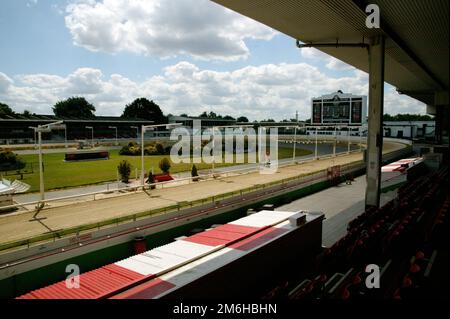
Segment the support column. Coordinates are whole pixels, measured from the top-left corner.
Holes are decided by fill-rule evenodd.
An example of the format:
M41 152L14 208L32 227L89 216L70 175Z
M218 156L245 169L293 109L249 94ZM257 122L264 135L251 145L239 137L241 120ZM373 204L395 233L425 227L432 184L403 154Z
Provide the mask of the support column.
M383 36L377 36L372 39L369 50L369 79L368 114L368 128L366 166L367 164L366 182L367 180L365 203L366 207L374 206L379 207L380 199L381 168L382 164L382 153L383 139L382 128L383 120L384 78L385 46L385 40Z

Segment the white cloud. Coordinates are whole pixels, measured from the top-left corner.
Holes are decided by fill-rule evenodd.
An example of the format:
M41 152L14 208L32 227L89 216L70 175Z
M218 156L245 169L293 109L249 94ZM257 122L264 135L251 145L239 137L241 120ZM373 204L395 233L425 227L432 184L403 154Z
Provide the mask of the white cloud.
M249 50L245 43L245 39L260 39L269 40L277 33L268 27L207 0L104 0L100 2L90 1L79 1L73 2L67 6L65 21L67 27L72 35L75 44L92 51L99 51L111 53L126 52L156 56L164 58L180 55L189 55L200 59L232 61L248 57Z
M131 80L119 74L105 76L100 69L80 68L65 77L42 74L16 76L14 81L4 73L0 73L0 101L8 104L17 111L29 110L34 112L51 113L51 107L59 100L75 95L83 95L96 106L98 115L120 115L125 105L139 97L146 97L153 100L160 105L164 113L197 115L205 111L213 111L222 115L246 116L252 119L262 119L273 118L277 120L294 117L297 110L303 119L310 117L310 98L339 90L356 94L368 94L367 73L359 71L351 72L350 76L336 78L327 75L318 68L304 63L292 64L272 64L245 67L234 71L221 72L201 69L190 62L180 62L164 69L162 75L152 77L140 82ZM385 97L385 112L392 114L403 113L425 113L425 105L404 95L398 95L393 87L387 86Z
M305 58L312 60L315 60L321 62L327 68L331 70L339 71L350 70L355 70L355 68L350 65L347 64L317 49L313 48L302 48L301 51L301 55Z
M0 93L2 93L7 92L7 91L12 84L13 84L13 80L11 79L5 74L1 72L0 73Z
M28 1L27 1L26 5L29 9L30 8L36 5L38 1L39 0L30 0Z

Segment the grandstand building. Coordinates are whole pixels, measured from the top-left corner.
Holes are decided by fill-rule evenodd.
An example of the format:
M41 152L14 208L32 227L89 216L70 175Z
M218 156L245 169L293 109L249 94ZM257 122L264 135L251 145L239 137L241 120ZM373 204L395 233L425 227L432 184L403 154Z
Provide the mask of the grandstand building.
M169 120L168 118L169 123L180 123L184 126L189 128L193 128L194 123L195 119L201 121L202 128L214 127L215 126L234 125L236 124L236 120L232 119L214 118L194 117L180 116L169 116Z
M113 127L117 127L117 138L137 138L138 126L140 131L140 126L152 124L152 121L141 119L126 119L121 117L103 116L97 116L93 118L82 118L60 117L52 115L38 115L34 114L28 116L17 114L12 116L4 115L0 117L0 145L15 144L25 144L34 143L35 139L33 127L40 125L48 124L57 121L64 121L66 129L55 130L50 133L43 133L43 139L57 141L87 139L91 139L92 135L91 129L87 129L86 126L93 127L94 135L94 139L114 139L116 136L116 131Z

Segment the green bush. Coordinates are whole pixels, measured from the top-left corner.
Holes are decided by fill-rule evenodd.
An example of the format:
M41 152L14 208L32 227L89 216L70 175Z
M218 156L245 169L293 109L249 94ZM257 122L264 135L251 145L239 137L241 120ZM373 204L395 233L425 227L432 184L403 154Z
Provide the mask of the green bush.
M166 158L162 158L159 163L159 167L164 173L168 173L170 169L171 165L170 161Z
M13 170L19 170L25 167L25 162L16 154L10 151L0 149L0 171Z
M118 171L121 177L122 182L127 183L129 182L129 179L131 171L131 165L128 161L124 160L120 162L118 166Z
M156 143L152 142L147 145L144 149L144 154L149 156L154 155L165 155L167 150L170 152L170 147L166 148L164 148L163 144L158 142ZM136 156L141 155L141 149L140 145L135 142L130 142L129 144L123 147L122 148L119 152L120 155L125 155Z
M147 155L159 155L157 149L153 146L147 146L144 150L144 154Z
M165 154L165 150L163 144L162 144L158 142L155 144L155 148L158 154L159 155L163 155Z
M147 184L151 184L155 183L155 179L153 173L150 171L148 175L148 178L146 182ZM151 185L150 188L153 189L155 188L155 185Z
M198 181L198 178L194 178L197 177L198 176L198 172L195 163L192 167L191 171L191 175L193 178L192 180L194 181Z

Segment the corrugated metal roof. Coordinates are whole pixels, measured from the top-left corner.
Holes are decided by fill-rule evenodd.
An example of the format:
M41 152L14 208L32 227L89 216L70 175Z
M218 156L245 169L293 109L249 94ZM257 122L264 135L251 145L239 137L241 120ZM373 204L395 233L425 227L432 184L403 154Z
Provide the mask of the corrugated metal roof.
M121 268L113 264L109 265L81 274L79 279L80 287L78 288L67 288L65 281L62 281L52 285L39 289L33 291L22 296L18 297L18 299L95 299L113 291L115 291L120 287L124 286L144 277L142 274L137 273L125 268Z
M261 212L247 216L232 222L229 224L236 225L247 226L259 228L274 225L296 214L296 212L292 212L270 211L261 211Z
M428 104L434 104L434 93L448 90L449 80L448 64L449 48L449 0L424 1L420 0L374 0L370 1L348 0L249 0L245 1L235 0L213 0L213 1L267 25L305 43L354 43L369 42L369 37L380 34L387 36L386 47L385 80L395 86L401 91ZM365 72L369 72L368 55L367 49L358 48L330 47L320 47L320 50ZM380 10L381 28L367 28L365 24L366 18L365 8L369 4L377 4Z
M68 289L63 281L31 292L20 297L22 299L94 299L114 296L114 292L131 288L118 296L122 298L152 298L175 286L177 282L170 282L167 278L173 278L174 274L183 273L184 281L192 280L190 273L194 267L198 276L207 272L216 266L218 267L240 257L248 251L273 239L292 229L286 219L296 213L273 211L263 211L227 224L170 243L120 261L80 275L80 289ZM146 281L134 288L132 286L142 280Z

